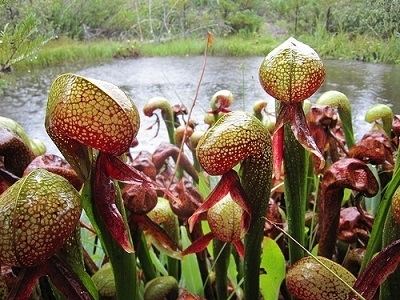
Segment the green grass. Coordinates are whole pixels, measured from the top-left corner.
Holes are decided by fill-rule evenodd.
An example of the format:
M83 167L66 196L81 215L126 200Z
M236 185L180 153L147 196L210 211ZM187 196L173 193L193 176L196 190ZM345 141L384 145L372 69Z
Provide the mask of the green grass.
M206 40L199 38L181 39L158 43L142 43L126 41L122 42L107 40L101 40L86 42L78 41L65 38L53 40L47 44L34 56L26 60L20 62L13 67L17 70L25 70L35 68L42 68L72 63L92 63L109 60L113 58L121 58L143 56L176 56L199 55L203 54ZM215 39L209 52L210 55L221 56L241 56L264 55L274 48L279 42L273 38L263 37L237 37L217 38Z
M48 42L34 57L19 63L14 66L16 70L23 70L74 63L91 63L107 61L116 58L146 56L186 56L203 54L206 39L197 38L181 39L158 43L142 43L127 41L122 42L109 40L99 40L87 42L77 41L63 38ZM383 40L367 36L353 36L342 33L333 35L322 30L318 30L314 35L301 35L297 38L315 48L323 59L343 59L367 61L400 64L400 38L394 37L388 40ZM281 42L284 38L263 37L257 36L240 36L216 37L209 51L209 55L218 56L261 56L265 55Z
M216 56L263 56L279 44L279 41L271 37L265 37L251 36L247 37L237 36L231 36L233 37L215 38L208 54ZM139 52L141 56L175 56L198 55L203 54L206 41L205 39L185 39L177 40L156 44L144 44L139 47Z
M14 67L18 70L22 70L34 68L43 68L51 66L61 65L71 63L91 63L108 60L113 58L124 57L133 57L138 55L135 43L113 41L109 40L101 40L86 42L79 41L63 38L60 39L53 40L48 43L34 56L18 63Z
M301 41L308 44L315 49L323 59L339 59L356 60L368 62L376 62L400 64L400 38L394 36L388 40L383 40L369 36L353 35L342 33L334 34L328 33L323 30L319 30L313 35L301 35L297 37ZM231 37L216 38L209 52L209 55L218 56L264 56L286 38L280 38L253 36L246 37L242 36L233 36ZM205 40L197 39L176 40L155 44L143 44L138 46L139 56L173 56L200 55L204 52Z
M329 59L338 59L357 60L367 62L376 62L396 64L400 64L400 38L395 36L394 36L388 40L379 39L375 37L363 35L352 35L344 33L339 33L335 35L329 34L323 30L319 30L313 35L301 35L299 39L313 47L322 58Z
M109 60L113 58L121 58L143 56L176 56L199 55L203 54L206 41L206 39L196 38L174 40L158 43L142 43L127 41L123 42L108 40L99 40L87 42L78 41L65 38L49 41L35 56L18 63L13 67L17 70L25 70L35 68L42 68L72 63L92 63ZM279 41L270 37L247 37L233 36L235 37L217 38L215 39L209 52L210 55L221 56L241 56L264 55L278 45Z

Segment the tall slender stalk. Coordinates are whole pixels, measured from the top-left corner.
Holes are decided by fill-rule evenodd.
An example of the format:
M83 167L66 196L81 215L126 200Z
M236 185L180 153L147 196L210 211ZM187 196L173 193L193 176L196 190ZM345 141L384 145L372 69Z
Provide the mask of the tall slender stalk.
M227 299L228 295L227 284L228 283L227 278L227 274L229 263L231 251L231 245L219 240L214 239L213 243L214 247L213 246L214 257L216 260L215 264L216 284L217 300L223 300Z
M105 226L104 222L100 217L92 200L92 186L91 179L95 174L91 173L88 180L85 183L82 192L82 205L84 208L87 215L101 240L104 249L110 260L113 270L115 281L117 299L124 300L132 299L133 300L137 299L136 280L136 259L134 253L129 253L122 249L120 245L114 240ZM121 196L117 188L116 199L116 203L126 223L126 217Z
M175 279L179 281L180 277L180 262L178 259L168 256L167 261L168 271L169 275L174 277ZM168 230L172 240L178 245L180 241L179 230L179 222L177 218L174 218L172 222L170 222Z
M397 207L399 207L400 193L399 187L393 196L391 208L388 212L385 223L383 231L383 237L382 239L383 243L383 247L386 247L392 243L400 238L400 226L398 213L399 211ZM380 289L380 299L398 299L400 296L400 271L396 271L388 277L382 285Z
M201 277L204 284L204 290L206 297L206 299L213 299L215 298L214 291L209 279L209 272L207 262L207 254L206 250L196 253L196 256L199 267ZM194 241L198 239L204 235L202 230L201 223L196 223L198 224L195 224L192 232L191 233L191 237L192 241Z
M263 239L265 222L264 218L266 214L270 194L271 184L272 163L271 158L271 145L269 139L263 141L265 143L260 150L262 154L259 156L248 156L241 164L240 172L241 182L246 195L247 200L252 212L249 230L245 237L244 277L244 291L246 299L258 299L259 295L259 269L261 261L261 244ZM258 127L253 123L254 129L266 130L264 126ZM258 123L258 120L254 118L254 123Z
M65 245L59 253L59 257L70 267L72 272L76 275L88 291L93 299L99 299L99 294L91 278L91 277L85 269L83 254L83 248L81 244L81 228L82 227L78 226L75 231L75 232L69 239ZM47 281L43 281L44 285Z
M309 155L299 142L295 138L289 125L285 125L285 146L284 150L285 186L285 200L288 228L288 234L291 236L302 245L304 245L305 239L305 215L307 196L307 186L308 182L307 178ZM304 251L290 240L289 243L289 262L291 265L304 256Z
M367 245L366 252L363 260L361 266L360 272L362 272L372 258L374 254L381 250L382 244L382 239L384 226L392 201L392 197L396 190L400 185L400 170L399 165L400 164L396 163L392 179L388 184L385 192L380 203L373 225L369 241ZM400 158L400 152L398 149L397 157L396 161L398 162Z
M244 285L245 299L259 299L259 270L261 262L261 245L264 235L265 217L270 194L272 165L269 161L263 161L259 159L248 158L242 163L241 172L241 176L242 184L252 211L252 217L249 230L245 237L244 277Z
M141 229L136 229L134 232L134 245L137 245L137 255L140 262L141 267L143 271L145 279L145 283L157 277L157 274L153 265L147 245L145 237ZM132 231L132 225L131 227L130 225L131 229Z

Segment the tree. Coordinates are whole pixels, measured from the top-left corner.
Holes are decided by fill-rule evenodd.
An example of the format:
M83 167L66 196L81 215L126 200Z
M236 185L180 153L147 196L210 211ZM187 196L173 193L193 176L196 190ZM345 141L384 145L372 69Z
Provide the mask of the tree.
M0 72L9 72L14 64L31 56L43 45L49 40L47 38L39 34L37 28L38 28L39 22L34 15L30 14L13 26L11 23L6 23L0 33Z

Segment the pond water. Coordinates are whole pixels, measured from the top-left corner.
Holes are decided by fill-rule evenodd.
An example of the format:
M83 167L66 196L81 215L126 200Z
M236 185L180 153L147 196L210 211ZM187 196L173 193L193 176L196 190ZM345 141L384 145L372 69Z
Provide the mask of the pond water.
M44 125L45 105L49 87L53 79L60 73L71 72L86 76L111 82L123 89L127 94L131 96L140 111L148 99L155 96L163 96L170 100L172 104L182 103L189 107L193 100L199 80L203 61L202 57L170 57L166 58L145 58L121 60L115 60L109 63L89 67L65 66L16 75L15 80L5 91L4 95L0 96L0 115L12 118L22 124L30 136L43 140L47 145L49 152L59 153L45 132ZM377 103L384 103L390 105L395 113L400 113L400 66L339 61L324 61L327 68L327 80L319 91L310 99L315 101L319 94L325 91L334 89L345 93L351 101L356 134L359 138L371 126L364 121L364 115L368 108ZM215 92L222 89L228 89L232 91L235 97L234 109L251 110L253 102L260 99L271 99L262 89L258 81L258 69L263 57L234 58L230 57L209 57L193 115L194 119L202 124L203 116L208 107L208 101ZM162 141L167 141L167 134L163 123L158 137L154 137L156 129L147 129L155 120L142 116L142 125L138 135L140 149L152 150ZM275 106L271 100L270 110Z

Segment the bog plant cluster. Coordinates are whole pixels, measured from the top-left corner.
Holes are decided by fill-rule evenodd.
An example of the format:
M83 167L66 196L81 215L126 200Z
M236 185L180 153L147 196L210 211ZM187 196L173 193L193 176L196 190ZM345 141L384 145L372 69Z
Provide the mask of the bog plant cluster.
M260 85L277 101L271 103L261 100L254 103L252 112L230 111L234 96L227 90L215 91L204 119L209 128L204 132L199 130L183 105L173 105L161 95L150 99L143 108L144 116L156 119L155 127L164 122L168 135L154 152L130 150L141 147L135 137L140 127L140 117L134 102L113 83L71 74L62 74L53 81L49 92L44 123L48 134L64 157L46 153L46 148L40 141L31 139L19 124L5 117L0 118L0 299L141 299L150 300L173 299L316 299L399 299L400 272L396 270L400 259L400 177L397 150L399 146L400 117L393 114L389 106L379 104L370 108L365 117L372 129L356 142L352 126L351 101L340 91L327 91L312 105L309 100L325 80L326 72L322 61L312 48L291 37L267 55L259 68ZM267 113L266 105L276 105L276 118Z

